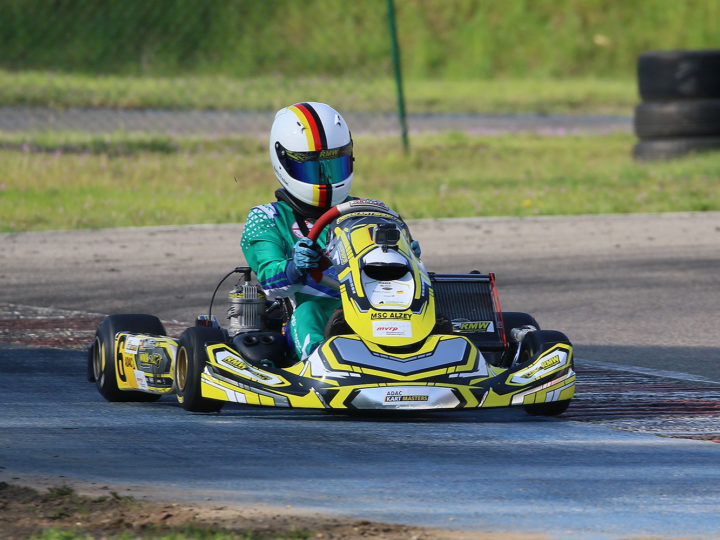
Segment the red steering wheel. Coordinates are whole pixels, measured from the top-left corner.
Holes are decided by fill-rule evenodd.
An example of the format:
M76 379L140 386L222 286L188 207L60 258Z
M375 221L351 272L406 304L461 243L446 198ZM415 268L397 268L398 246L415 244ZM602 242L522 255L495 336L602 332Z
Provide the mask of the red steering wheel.
M398 218L400 216L381 202L367 199L356 199L339 204L333 207L328 210L318 218L308 235L309 239L316 243L319 236L331 222L341 216L356 212L378 212L388 214ZM323 272L328 266L328 262L327 258L323 258L320 262L319 266L310 270L310 275L315 282L319 282L322 278Z

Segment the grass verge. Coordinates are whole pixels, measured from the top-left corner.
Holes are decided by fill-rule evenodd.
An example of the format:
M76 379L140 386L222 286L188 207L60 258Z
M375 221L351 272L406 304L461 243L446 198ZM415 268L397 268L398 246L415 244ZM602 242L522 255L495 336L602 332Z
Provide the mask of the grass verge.
M449 217L566 215L720 210L719 154L705 154L669 162L635 163L629 155L635 139L629 135L549 137L518 134L494 137L471 136L461 132L413 137L412 155L405 157L396 138L359 137L355 144L356 166L353 194L381 199L401 212L406 219ZM66 136L39 138L0 135L0 143L16 149L0 149L0 233L43 230L243 222L251 206L271 200L277 183L270 169L265 140L245 138L211 140L118 136L101 139L79 135L71 139L72 150L62 146Z
M98 537L123 539L138 538L168 539L238 540L303 539L309 538L311 534L308 530L294 528L286 522L277 527L263 526L238 516L246 523L233 526L225 519L203 519L203 509L190 506L152 502L142 502L130 496L122 496L106 487L107 495L92 497L78 494L69 486L52 487L43 493L33 489L0 482L0 536L14 538L28 538L32 540L85 540ZM209 515L213 512L205 509L204 513Z
M396 110L396 91L392 78L312 77L294 77L288 80L277 76L266 76L238 79L225 76L153 77L100 76L32 71L14 72L0 69L0 106L85 107L183 109L216 109L275 110L313 95L313 100L331 103L343 112L392 112ZM409 79L404 83L408 113L565 113L630 114L638 99L634 79L569 78L563 79L539 78L499 78L486 80Z

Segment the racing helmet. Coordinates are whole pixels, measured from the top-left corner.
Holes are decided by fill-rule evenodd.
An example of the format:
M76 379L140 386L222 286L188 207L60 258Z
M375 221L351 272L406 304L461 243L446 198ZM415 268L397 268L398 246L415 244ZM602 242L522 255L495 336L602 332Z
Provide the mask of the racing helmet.
M353 146L350 131L343 117L331 107L325 104L313 102L302 102L277 111L271 130L269 144L269 151L273 169L279 181L292 198L305 204L322 209L327 209L346 200L351 188L353 177Z

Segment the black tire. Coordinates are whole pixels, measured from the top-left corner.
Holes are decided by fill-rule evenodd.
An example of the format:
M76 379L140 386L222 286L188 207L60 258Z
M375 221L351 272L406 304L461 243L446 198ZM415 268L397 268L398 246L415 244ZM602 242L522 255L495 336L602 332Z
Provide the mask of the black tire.
M218 412L223 406L225 402L201 397L201 375L205 367L207 355L205 347L205 343L217 343L226 341L223 332L218 328L192 327L187 329L181 334L175 362L174 375L178 401L185 410L193 412Z
M642 103L636 106L634 120L635 132L639 138L644 140L651 139L679 137L701 137L720 136L720 99L705 99L707 100Z
M551 348L557 344L566 344L571 345L570 341L564 333L558 331L548 330L539 330L539 331L527 333L523 339L521 346L521 363L533 360L539 354ZM533 404L523 406L523 408L528 414L536 416L555 416L564 412L569 406L570 400L563 400L554 402Z
M637 160L662 160L682 157L695 153L699 153L720 150L720 137L707 137L701 138L678 138L659 140L653 140L641 141L636 144L633 149L633 157Z
M513 328L517 328L528 325L534 326L538 331L540 327L534 317L529 314L521 312L502 312L505 339L509 346L502 357L500 367L509 367L512 363L517 351L519 344L512 339L511 332Z
M638 59L638 80L640 94L643 100L708 99L720 98L720 50L699 50L693 51L680 50L676 51L652 51L641 54Z
M571 343L565 334L561 332L553 330L540 330L533 332L528 332L524 337L521 344L523 361L518 363L522 364L532 359L541 353L560 343L571 345Z
M118 388L117 377L125 376L123 367L119 360L115 347L115 337L118 332L144 333L154 335L166 335L165 328L158 318L150 315L136 314L121 314L106 317L97 328L94 342L90 349L89 358L92 369L92 376L101 395L107 400L113 402L154 401L160 398L160 394L154 394L138 391L123 391Z
M540 326L533 316L529 314L521 312L503 312L502 314L505 336L509 343L511 339L510 332L513 328L518 328L522 326L529 325L533 326L540 331Z

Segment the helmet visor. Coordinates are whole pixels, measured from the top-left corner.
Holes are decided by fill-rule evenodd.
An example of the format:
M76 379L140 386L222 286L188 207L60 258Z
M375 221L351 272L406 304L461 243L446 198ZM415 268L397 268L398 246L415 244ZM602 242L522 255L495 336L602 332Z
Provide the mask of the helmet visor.
M299 152L288 150L277 142L276 149L280 162L289 174L295 179L312 185L332 185L343 181L349 177L353 170L353 147L352 141L346 145L339 148L305 152Z

